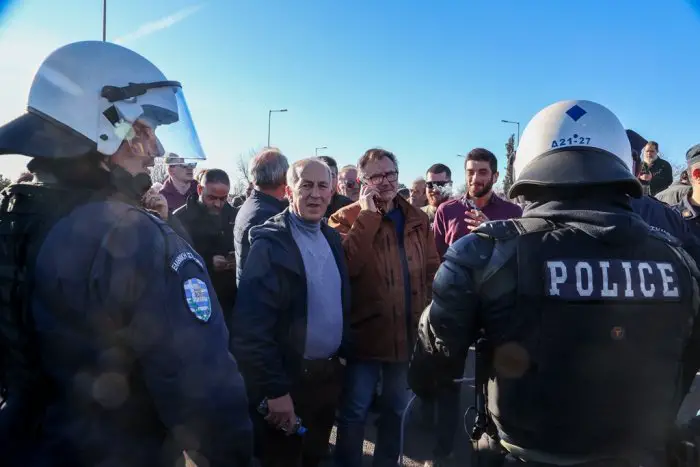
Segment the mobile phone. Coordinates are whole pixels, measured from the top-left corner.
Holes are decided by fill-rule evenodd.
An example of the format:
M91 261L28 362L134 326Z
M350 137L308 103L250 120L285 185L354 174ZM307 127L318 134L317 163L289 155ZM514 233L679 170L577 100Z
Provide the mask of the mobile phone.
M463 204L468 208L477 211L481 211L481 209L477 207L475 203L470 199L465 196L465 197L462 198L463 202Z
M384 215L386 213L384 209L380 206L383 206L383 202L380 196L379 195L375 195L374 194L373 199L375 206L380 214Z

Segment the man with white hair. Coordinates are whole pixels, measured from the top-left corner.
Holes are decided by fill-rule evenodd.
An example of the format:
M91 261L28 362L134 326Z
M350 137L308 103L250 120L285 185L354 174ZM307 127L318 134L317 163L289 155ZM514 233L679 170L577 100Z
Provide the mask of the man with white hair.
M253 157L249 165L249 169L253 190L250 195L241 206L236 218L234 228L234 245L236 261L236 279L238 284L250 247L249 232L252 227L262 224L270 218L283 211L287 204L284 199L286 187L286 175L289 165L287 158L276 148L266 148L261 152Z
M251 249L240 279L240 288L245 291L237 300L233 317L232 334L232 348L242 368L252 408L261 410L267 416L254 415L257 454L263 467L290 465L317 466L327 453L330 434L334 422L344 368L339 357L345 349L345 317L349 313L350 283L340 236L337 232L322 221L333 194L331 169L318 159L304 159L294 163L288 171L286 191L290 204L288 209L250 230ZM303 437L296 435L302 425L308 430Z

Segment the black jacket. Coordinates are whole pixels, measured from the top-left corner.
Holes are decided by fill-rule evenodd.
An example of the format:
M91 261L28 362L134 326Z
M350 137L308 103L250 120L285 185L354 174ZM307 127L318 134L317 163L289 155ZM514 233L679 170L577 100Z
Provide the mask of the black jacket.
M249 232L252 227L261 225L269 219L283 211L287 206L286 201L281 200L257 190L253 190L251 194L240 207L236 216L236 220L234 228L234 243L236 259L236 281L240 281L241 274L250 248Z
M213 265L213 257L217 255L226 256L234 250L233 231L236 214L235 210L227 202L224 206L220 216L212 216L194 195L188 198L186 204L174 211L173 218L179 220L187 231L190 237L192 246L204 260L210 276L217 296L224 312L228 316L232 311L236 296L236 283L235 270L215 271Z
M652 176L651 180L649 184L650 194L653 196L669 187L673 181L673 170L669 162L658 157L649 166L645 161L642 165L649 168L647 169L651 172Z
M332 197L324 217L329 218L333 214L342 208L353 203L352 199L338 193L335 193Z
M289 393L299 374L306 344L307 294L306 276L302 257L288 225L290 212L286 210L262 225L252 229L249 257L239 284L240 289L245 291L238 298L234 311L231 337L233 352L241 368L247 385L250 402L256 404L265 397L276 398ZM338 355L347 357L350 302L350 282L340 236L335 230L322 223L321 229L334 254L341 278L343 311L343 336Z
M692 259L680 248L677 240L659 229L651 229L631 210L628 200L600 201L582 199L533 204L526 211L523 220L487 223L451 246L433 282L433 301L421 317L418 342L408 377L410 386L419 397L430 396L456 376L451 369L463 365L469 346L483 334L492 342L494 360L488 363L488 403L500 438L522 451L521 457L536 461L542 452L564 459L614 457L621 448L633 448L635 452L658 448L666 428L647 423L651 418L672 421L663 417L678 410L672 395L682 395L687 389L687 382L659 378L655 372L637 375L644 383L627 406L662 395L664 402L654 409L664 414L653 418L645 408L634 412L645 422L631 427L630 417L615 417L592 409L585 417L576 418L576 429L566 428L561 416L591 405L621 407L616 401L629 396L618 383L608 394L601 390L608 382L575 373L587 365L625 369L618 358L622 351L610 352L615 338L605 326L586 315L599 313L616 326L623 320L628 328L654 336L658 348L641 339L637 342L624 340L627 350L637 349L666 372L680 375L678 364L681 360L685 368L684 375L694 375L700 365L697 350L700 340L700 320L696 319L697 285L700 276ZM570 273L566 282L573 285L568 295L558 289L547 299L545 261L555 256L562 264L590 258L636 258L640 261L671 258L677 272L676 285L684 292L675 303L658 301L658 311L639 301L609 300L584 301L571 298L577 287L576 278ZM576 430L590 434L594 425L597 433L625 433L630 439L606 437L607 445L589 449L593 436L573 435ZM535 220L551 223L546 232L523 233L522 223ZM571 371L547 381L545 372L565 364L572 364ZM539 344L557 346L561 352L531 351ZM561 437L547 433L535 427L560 427ZM577 394L582 379L594 389ZM559 355L578 355L578 363L562 360ZM549 398L556 383L568 388ZM608 282L599 275L589 278L589 284ZM654 441L647 445L633 444L641 439ZM621 272L611 281L624 282ZM656 292L662 291L661 280L657 278ZM541 253L531 246L543 244ZM660 346L673 342L673 350ZM539 410L554 405L558 410ZM554 245L558 251L553 253L547 247ZM628 309L635 319L626 319ZM637 279L631 285L641 288Z

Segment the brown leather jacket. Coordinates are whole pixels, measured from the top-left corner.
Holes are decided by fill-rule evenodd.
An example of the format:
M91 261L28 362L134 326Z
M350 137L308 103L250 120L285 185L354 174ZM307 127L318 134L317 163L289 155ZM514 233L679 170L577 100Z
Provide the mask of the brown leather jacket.
M432 282L440 262L427 215L418 208L412 206L402 198L397 196L398 209L402 210L405 219L404 236L404 249L410 284L410 316L406 316L403 264L394 224L379 213L362 211L358 201L341 209L330 217L329 224L341 233L351 281L352 291L350 325L354 353L357 358L395 362L408 360L412 352L419 317L432 298Z

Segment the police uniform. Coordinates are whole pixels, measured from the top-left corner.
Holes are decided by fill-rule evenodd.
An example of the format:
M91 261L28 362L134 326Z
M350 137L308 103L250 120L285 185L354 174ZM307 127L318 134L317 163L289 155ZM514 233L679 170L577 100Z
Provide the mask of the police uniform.
M700 236L700 209L691 202L688 196L685 196L679 204L674 207L696 236Z
M86 164L108 183L98 189L101 182L87 176L78 186L59 179L48 183L11 186L2 196L0 207L0 344L4 348L2 374L8 402L0 413L0 449L3 465L32 466L170 466L184 462L183 450L200 466L247 466L252 453L252 430L243 380L228 349L228 334L220 306L201 257L166 223L137 206L140 200L129 190L118 190L127 179L140 186L136 177L107 159L115 150L143 151L153 145L153 133L144 127L187 122L182 102L176 103L180 83L167 81L149 61L121 46L91 41L68 45L51 54L40 68L30 95L30 112L0 129L0 146L3 151L35 156L31 163L67 177L70 168L86 170ZM102 108L97 134L80 129L80 105L70 106L70 95L58 100L34 88L48 85L41 76L49 69L88 91L69 94L81 100L100 86L80 80L112 79L93 98L95 106L81 102L87 114ZM99 68L103 73L84 73L82 66ZM104 159L111 171L101 170ZM112 141L130 134L128 141ZM160 140L157 145L171 145L168 140ZM140 158L153 155L135 152Z
M409 374L409 384L419 397L429 396L441 385L452 384L453 368L463 364L469 346L482 336L487 344L487 369L477 388L483 383L487 401L477 421L475 441L485 432L496 438L507 462L555 465L585 465L611 459L610 465L651 465L663 456L666 437L684 395L682 381L686 344L697 341L698 271L694 261L681 247L677 239L658 229L651 229L631 209L627 195L641 196L641 188L631 172L631 154L624 130L610 110L589 101L563 101L544 109L532 119L521 140L511 196L524 195L532 202L521 219L486 223L451 247L435 277L432 302L421 317L418 341ZM586 184L597 186L598 196Z
M700 236L700 208L692 203L690 199L692 196L692 191L682 199L681 202L674 206L674 208L681 216L696 236ZM686 159L688 166L689 178L692 179L691 170L693 165L700 162L700 143L691 147L686 153Z

